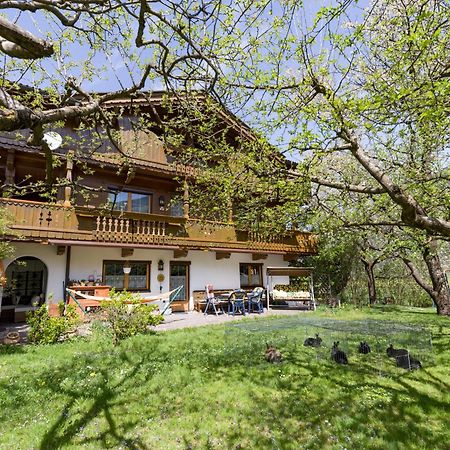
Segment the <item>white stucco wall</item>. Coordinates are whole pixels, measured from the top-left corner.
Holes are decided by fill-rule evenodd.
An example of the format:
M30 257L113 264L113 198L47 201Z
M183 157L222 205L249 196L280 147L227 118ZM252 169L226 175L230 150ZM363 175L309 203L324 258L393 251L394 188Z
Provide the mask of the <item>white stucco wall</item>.
M102 276L103 260L151 261L151 274L150 283L152 295L157 295L160 291L160 284L157 280L158 270L157 266L160 259L164 261L164 272L165 279L162 285L162 291L166 292L169 288L169 261L190 261L190 286L191 308L193 307L192 290L203 290L206 284L213 284L215 289L234 288L240 288L239 263L263 263L263 282L266 286L265 269L269 266L288 266L287 262L283 261L282 255L268 255L267 260L252 261L252 255L244 253L232 253L229 259L216 260L216 252L202 251L189 251L187 257L177 259L173 258L173 250L145 249L135 249L133 255L125 258L121 256L121 248L115 247L72 246L69 278L78 280L87 279L92 274L96 279ZM56 255L56 246L30 243L17 243L14 259L23 256L33 256L39 258L47 265L48 271L47 300L50 294L56 302L61 300L63 295L63 283L65 276L66 255ZM273 284L288 284L290 277L277 277L273 279ZM4 260L5 268L12 260Z

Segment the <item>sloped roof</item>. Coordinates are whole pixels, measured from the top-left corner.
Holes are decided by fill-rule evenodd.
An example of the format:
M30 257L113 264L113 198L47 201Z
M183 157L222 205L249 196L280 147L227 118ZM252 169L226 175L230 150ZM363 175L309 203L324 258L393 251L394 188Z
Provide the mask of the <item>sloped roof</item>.
M130 158L130 163L135 167L143 169L152 169L160 173L164 173L172 175L192 175L195 173L195 169L191 167L179 164L166 164L142 159ZM40 154L43 156L45 155L40 147L28 145L25 140L17 140L0 135L0 147L7 150L13 150L33 154ZM92 162L100 165L103 164L109 165L117 167L123 165L125 159L118 153L95 153L89 157L77 156L76 160L87 162ZM61 153L55 152L56 155L63 158L67 157L67 153Z

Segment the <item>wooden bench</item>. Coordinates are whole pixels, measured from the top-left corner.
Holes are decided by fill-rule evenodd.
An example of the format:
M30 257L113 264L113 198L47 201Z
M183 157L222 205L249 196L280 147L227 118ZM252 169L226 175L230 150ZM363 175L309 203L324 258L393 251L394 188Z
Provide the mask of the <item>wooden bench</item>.
M314 304L313 299L310 293L306 291L292 292L288 292L273 290L271 293L271 305L275 308L283 308L292 309L301 308L314 309Z

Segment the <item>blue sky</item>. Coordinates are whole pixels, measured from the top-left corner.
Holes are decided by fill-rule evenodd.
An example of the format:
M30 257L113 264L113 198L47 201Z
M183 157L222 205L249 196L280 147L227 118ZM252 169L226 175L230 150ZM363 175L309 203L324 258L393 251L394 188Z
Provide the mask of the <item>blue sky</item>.
M105 66L106 70L101 76L91 81L83 80L83 87L88 90L97 91L109 91L119 89L123 86L130 86L130 70L133 77L138 77L139 73L134 65L116 49L112 49L108 55L98 53L91 61L98 67ZM53 58L48 58L42 61L42 67L51 76L59 73L61 77L68 75L80 77L82 72L82 66L88 56L88 48L74 43L62 42L63 49L71 51L71 61L74 66L70 68L70 73L65 74L62 66ZM57 37L59 33L59 26L52 23L40 13L20 12L9 10L5 11L9 18L31 32L42 36L49 33L51 37ZM310 1L306 0L303 7L304 14L296 20L297 24L302 27L308 26L321 6L335 5L336 1L328 0ZM22 81L32 83L37 79L29 70L23 77ZM164 88L160 82L150 87L154 89ZM145 54L143 50L135 49L139 56ZM277 15L276 7L273 14ZM356 12L357 8L352 10Z
M43 71L49 75L43 78L43 86L47 83L50 78L61 80L60 87L64 86L64 78L69 75L77 79L85 90L98 92L113 91L131 85L130 77L139 78L140 72L132 62L121 54L117 48L111 48L109 54L99 52L93 56L89 56L89 47L85 44L62 42L62 50L69 50L71 54L67 61L71 64L69 70L55 58L48 58L40 62ZM59 33L59 25L50 22L40 13L20 12L8 13L8 17L29 31L41 36L48 34L52 37L57 37ZM311 23L319 9L324 6L334 6L338 3L332 0L308 1L304 2L302 11L295 19L296 32L300 35ZM105 66L105 71L91 80L81 79L83 64L88 61L97 67ZM35 85L39 75L34 75L30 69L21 74L20 81L26 84ZM361 8L367 4L368 0L358 2L357 7L349 8L350 21L357 19L361 14ZM268 137L274 144L279 138L284 136L285 130L277 129ZM147 84L146 90L152 89L159 90L164 88L163 84L158 81ZM325 31L318 38L316 43L317 47L327 46ZM241 111L234 111L246 121L252 118L258 120L258 117L247 116ZM292 61L287 61L283 70L299 67ZM137 55L143 57L145 50L136 49ZM282 10L274 8L274 15L280 14ZM267 27L270 27L271 18L267 17ZM251 108L251 101L247 106ZM229 105L231 109L234 105Z

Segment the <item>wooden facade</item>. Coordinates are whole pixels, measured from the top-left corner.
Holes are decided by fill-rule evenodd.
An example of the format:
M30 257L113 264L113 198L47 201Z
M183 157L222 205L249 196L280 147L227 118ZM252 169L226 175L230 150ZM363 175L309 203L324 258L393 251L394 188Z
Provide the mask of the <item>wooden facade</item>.
M55 152L58 162L54 167L54 179L64 180L50 203L38 190L21 191L17 186L37 185L45 179L46 173L45 159L41 149L27 145L26 141L0 134L0 183L3 187L0 207L11 219L10 234L4 237L21 247L22 257L30 261L47 256L43 288L37 291L48 301L50 292L57 294L72 278L80 279L94 273L105 283L105 262L116 260L121 263L142 260L148 262L146 290L153 294L184 284L183 298L174 304L174 310L186 311L194 305L194 293L213 281L216 287L238 287L241 265L262 267L272 260L272 264L285 264L301 255L315 254L317 250L316 235L294 230L270 234L238 229L232 222L232 204L227 211L228 222L198 220L189 214L189 194L186 180L195 177L196 171L192 167L172 164L161 141L153 131L135 133L125 126L119 140L123 151L131 158L126 162L105 143L94 153L76 152L74 124L67 124L66 128L60 130L65 144ZM231 128L229 140L251 139L251 130L241 125L234 130L236 119L221 112L221 119ZM121 210L111 206L111 195L120 196ZM145 212L129 206L139 197L143 202ZM111 107L126 107L126 100L113 101ZM158 268L157 262L160 257L166 262L164 270ZM170 203L176 194L180 200L176 208ZM165 282L157 282L157 275L164 275ZM160 99L156 99L154 105L156 109L161 107ZM16 309L17 305L8 304L7 308ZM261 274L258 284L265 283ZM98 253L94 247L104 247ZM87 198L82 191L90 193ZM12 191L8 186L16 186ZM5 304L0 309L5 312Z
M218 252L231 251L244 251L258 255L266 253L295 254L314 254L316 250L316 240L313 234L301 232L288 232L283 236L279 234L263 238L256 233L238 230L232 224L205 223L192 219L162 215L113 212L109 216L101 215L99 209L82 207L72 207L25 200L2 198L0 202L0 208L5 209L10 216L14 218L14 223L11 227L14 233L7 237L11 239L42 242L57 245L66 245L79 244L105 246L118 245L124 247L158 247L179 250L209 250Z

